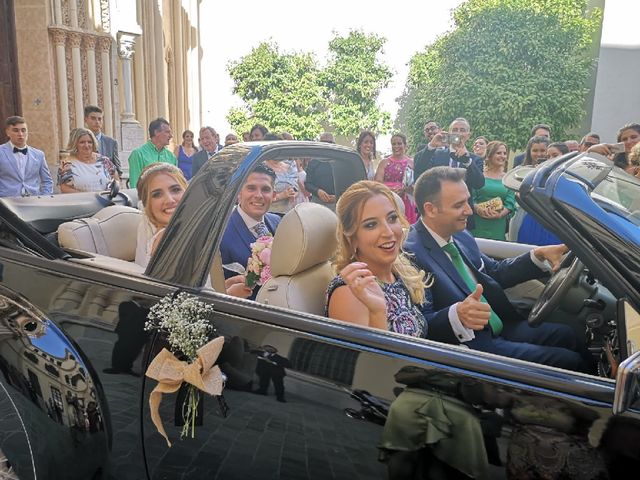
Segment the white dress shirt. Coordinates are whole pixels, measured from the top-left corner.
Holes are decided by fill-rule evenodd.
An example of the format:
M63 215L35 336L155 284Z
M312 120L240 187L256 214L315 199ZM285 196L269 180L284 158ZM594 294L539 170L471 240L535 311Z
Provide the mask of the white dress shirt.
M263 222L264 224L264 216L261 220L257 221L251 217L245 212L242 209L238 204L237 210L242 219L249 230L257 239L258 236L254 229L254 228L258 223Z
M17 166L21 176L24 179L26 171L26 167L28 159L28 154L26 155L20 152L14 152L13 155L16 161ZM15 146L9 140L9 144L13 153L13 148L20 148ZM24 145L26 146L21 148L29 148L28 146Z

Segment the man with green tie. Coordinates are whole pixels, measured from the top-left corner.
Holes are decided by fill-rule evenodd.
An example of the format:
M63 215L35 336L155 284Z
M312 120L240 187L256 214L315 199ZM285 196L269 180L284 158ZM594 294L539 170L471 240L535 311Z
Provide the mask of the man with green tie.
M435 167L421 175L415 184L414 193L421 218L412 226L405 245L405 250L414 254L414 263L435 276L431 291L433 297L432 312L425 312L429 328L429 338L449 343L464 344L474 349L573 370L584 370L584 362L579 352L579 342L573 330L567 325L548 323L532 328L512 305L503 290L528 280L543 276L551 268L557 268L567 248L563 245L539 247L515 258L497 261L481 253L472 235L466 231L467 220L473 213L469 205L469 192L465 183L466 170L448 167Z

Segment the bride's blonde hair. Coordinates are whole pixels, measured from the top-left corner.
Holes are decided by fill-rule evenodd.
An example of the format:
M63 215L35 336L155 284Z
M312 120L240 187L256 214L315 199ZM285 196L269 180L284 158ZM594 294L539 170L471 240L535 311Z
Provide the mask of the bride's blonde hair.
M393 193L388 187L379 182L363 180L350 186L340 197L336 206L336 213L338 217L337 236L338 246L335 254L334 267L338 273L347 265L356 260L356 256L353 239L357 231L365 202L376 195L384 195L394 207L404 231L403 240L404 241L410 225L399 208ZM425 279L425 271L418 270L409 260L404 253L400 252L393 264L392 269L393 273L402 280L409 291L412 301L417 304L423 304L425 300L424 289L430 285Z

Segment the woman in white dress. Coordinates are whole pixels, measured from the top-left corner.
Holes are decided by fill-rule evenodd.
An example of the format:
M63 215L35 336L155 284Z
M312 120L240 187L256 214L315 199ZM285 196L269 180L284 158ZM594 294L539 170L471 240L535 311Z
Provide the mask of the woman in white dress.
M143 170L137 183L138 198L142 202L144 209L143 217L138 227L136 255L135 262L146 268L152 254L159 243L172 216L187 187L187 182L181 170L175 166L165 163L152 163Z
M58 183L61 193L70 193L100 191L106 190L110 182L117 178L115 166L108 157L101 155L97 152L97 141L93 133L85 128L76 128L71 131L67 149L69 156L62 160L58 172Z

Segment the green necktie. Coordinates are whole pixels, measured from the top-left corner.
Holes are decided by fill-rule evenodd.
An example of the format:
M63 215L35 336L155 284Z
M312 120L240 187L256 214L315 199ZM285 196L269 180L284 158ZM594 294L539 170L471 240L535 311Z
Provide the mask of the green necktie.
M455 243L450 242L445 245L442 248L451 258L453 265L471 292L475 291L477 283L471 276L467 268ZM489 324L495 336L500 334L503 328L503 322L495 312L491 309ZM481 302L488 303L485 297L481 295Z

